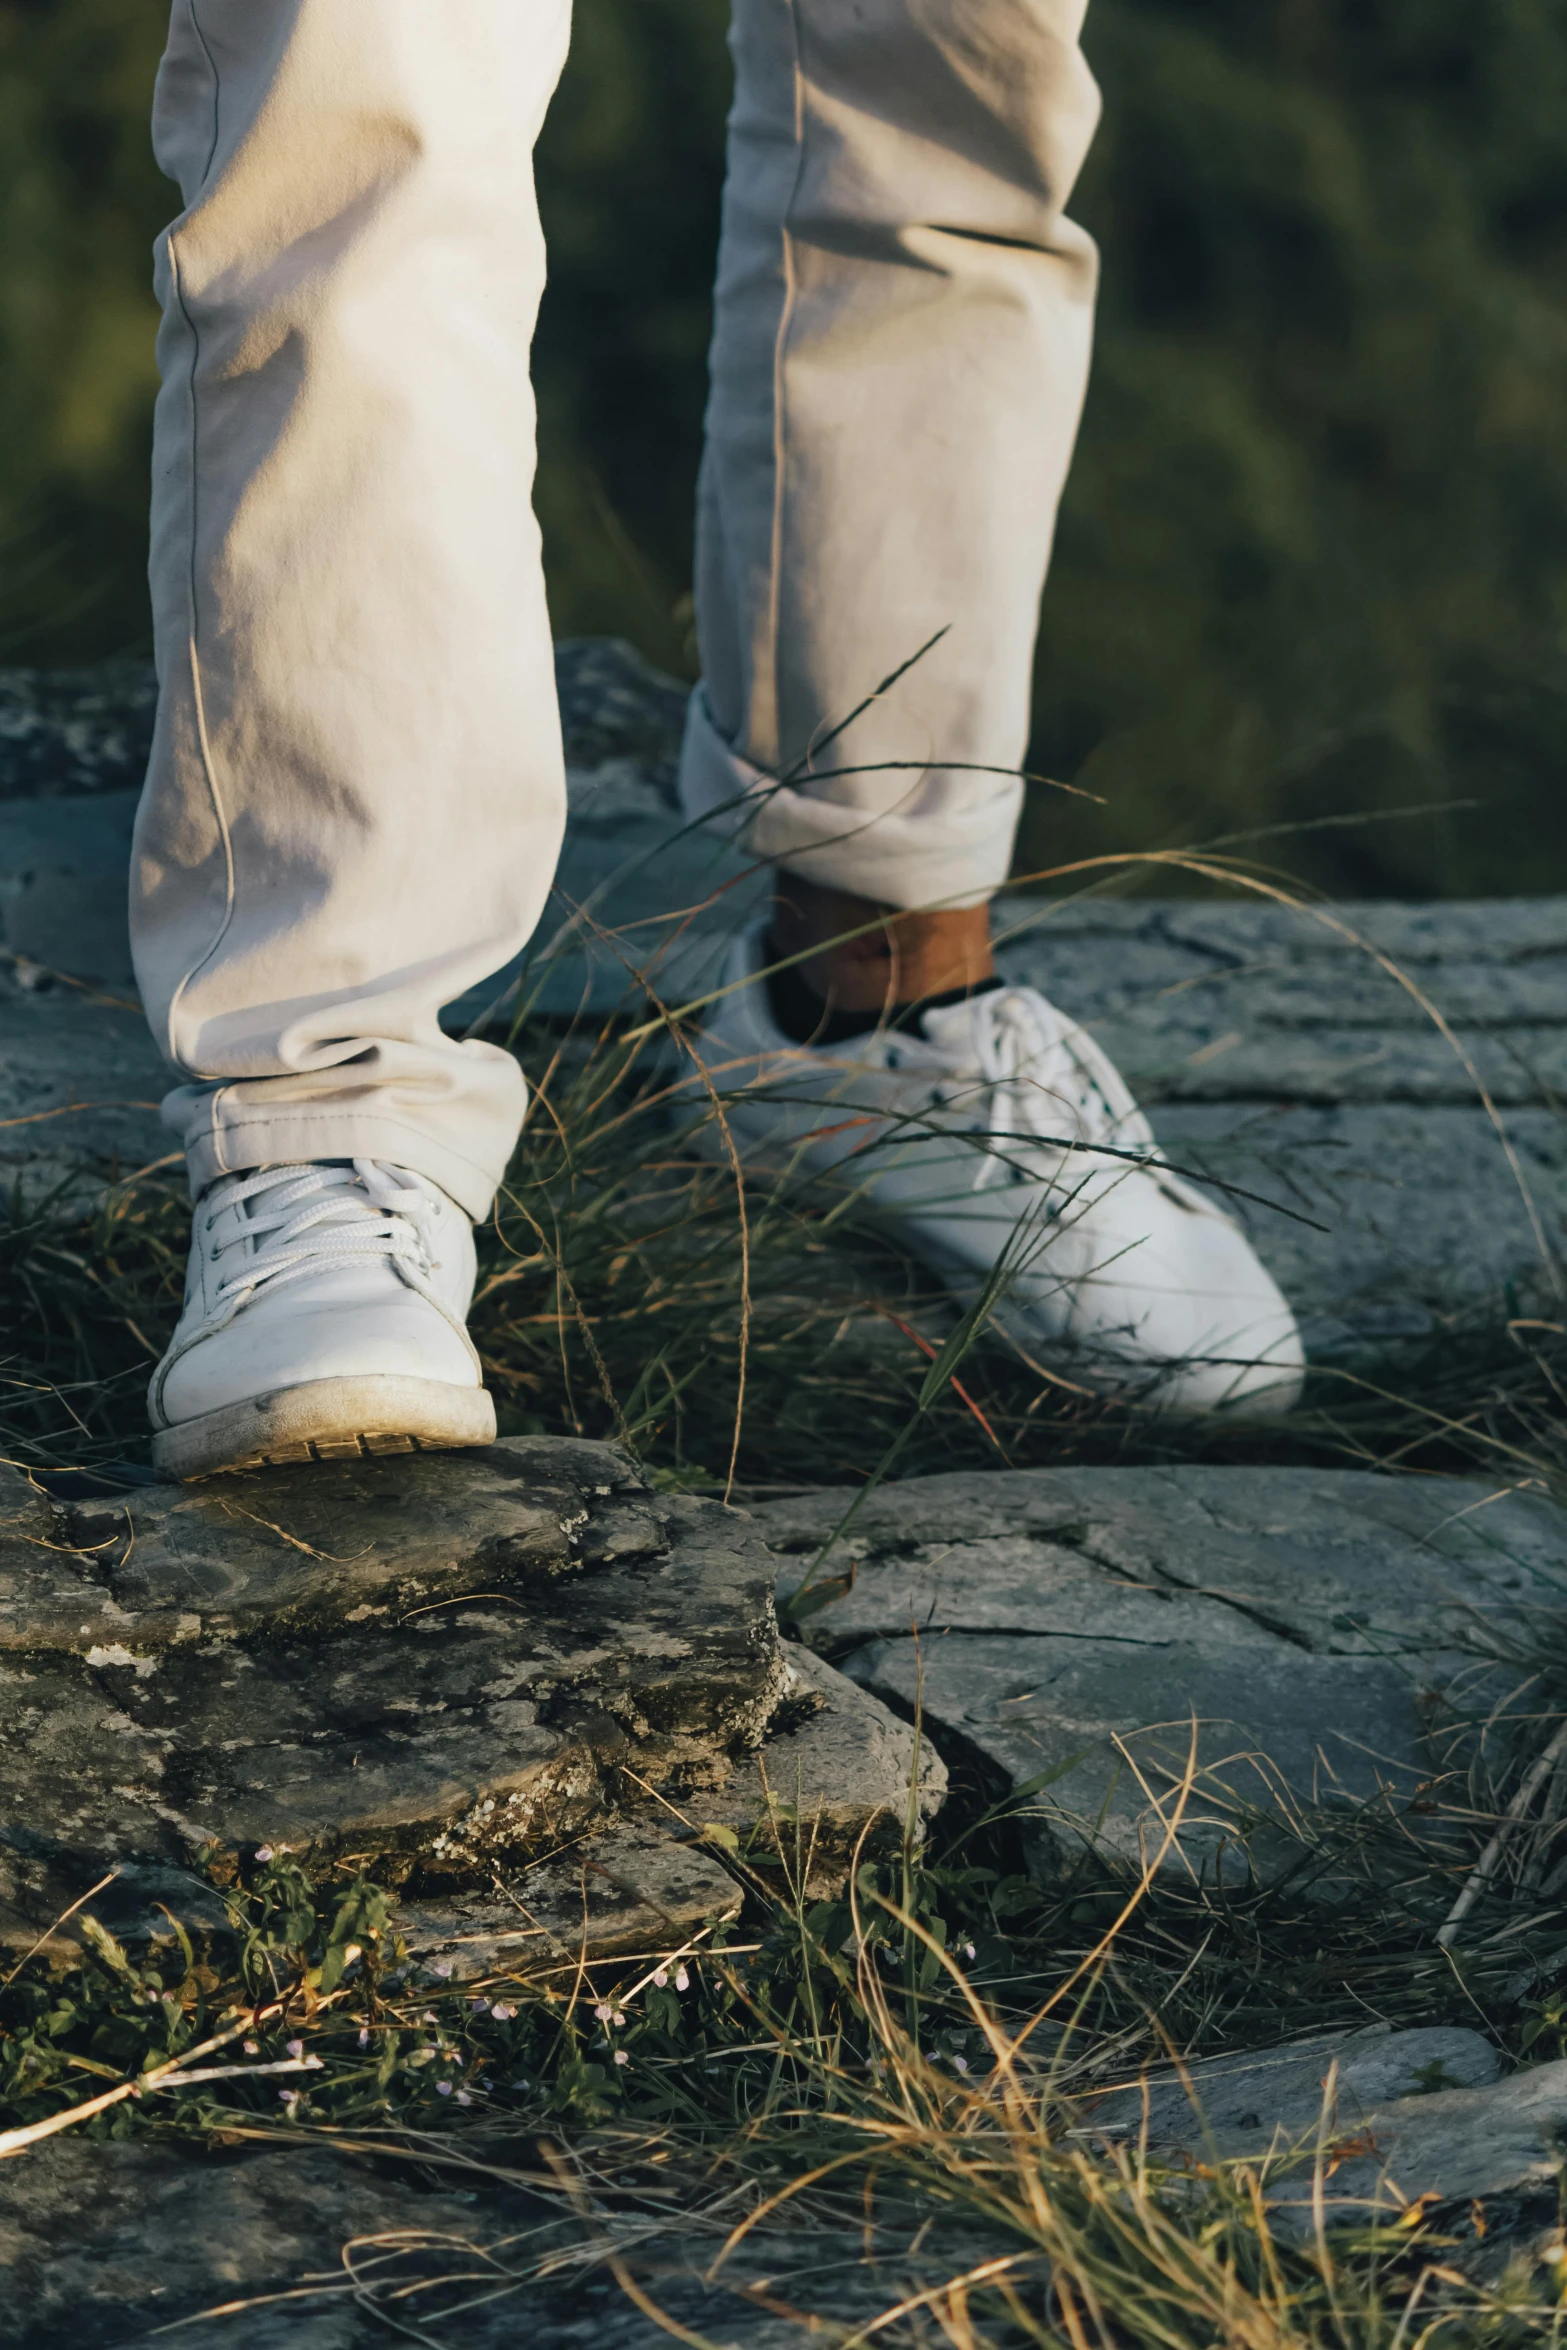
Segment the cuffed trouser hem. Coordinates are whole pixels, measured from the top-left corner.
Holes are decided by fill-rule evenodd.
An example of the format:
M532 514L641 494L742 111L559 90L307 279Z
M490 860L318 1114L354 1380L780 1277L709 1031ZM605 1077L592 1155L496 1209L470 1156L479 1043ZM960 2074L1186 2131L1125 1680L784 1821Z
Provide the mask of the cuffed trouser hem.
M222 1177L268 1165L361 1158L385 1161L418 1174L440 1186L475 1223L488 1217L505 1170L484 1169L446 1146L428 1130L392 1116L365 1113L348 1116L312 1112L284 1113L230 1123L211 1118L194 1133L186 1126L183 1147L193 1200ZM164 1105L165 1121L179 1129L184 1106L176 1093Z
M1007 879L1023 791L1020 777L976 777L933 767L843 780L876 788L875 804L850 805L817 789L776 782L730 746L715 725L705 688L699 683L689 699L680 770L681 799L686 816L742 833L752 854L819 884L902 909L965 907L986 902Z

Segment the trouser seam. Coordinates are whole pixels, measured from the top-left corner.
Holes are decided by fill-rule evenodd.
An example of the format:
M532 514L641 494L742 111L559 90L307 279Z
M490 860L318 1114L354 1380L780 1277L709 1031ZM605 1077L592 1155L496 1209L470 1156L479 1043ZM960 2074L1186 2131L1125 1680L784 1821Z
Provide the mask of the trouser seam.
M799 0L788 0L793 60L793 93L796 158L794 177L780 223L780 239L783 297L774 349L773 382L773 441L774 485L767 626L772 739L780 773L785 765L781 728L780 658L784 517L787 458L787 357L797 303L797 283L792 225L805 169L805 84Z
M197 0L187 0L187 9L190 25L206 60L212 80L212 129L208 155L203 167L200 185L204 186L211 172L218 148L220 127L220 94L218 69L212 50L200 25L197 13Z
M225 873L224 912L207 949L183 973L171 995L166 1018L167 1046L173 1065L191 1078L200 1074L178 1051L177 1020L182 996L195 977L215 957L235 914L237 893L233 843L216 778L201 675L198 640L199 589L198 574L200 467L200 433L198 415L198 383L201 353L200 332L186 295L176 234L172 229L167 239L171 286L190 339L189 410L189 455L190 469L187 604L187 658L190 670L193 710L204 778L222 848ZM213 79L213 141L202 178L209 176L218 141L220 94L218 66L196 17L195 0L189 0L189 19Z

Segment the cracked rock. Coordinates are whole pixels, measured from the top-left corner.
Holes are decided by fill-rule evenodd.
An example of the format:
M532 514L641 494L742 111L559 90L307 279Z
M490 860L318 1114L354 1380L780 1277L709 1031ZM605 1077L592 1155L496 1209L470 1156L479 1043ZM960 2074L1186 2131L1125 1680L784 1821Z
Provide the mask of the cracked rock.
M917 1701L935 1741L980 1757L1012 1790L1032 1791L1025 1826L1033 1866L1047 1872L1085 1841L1139 1864L1162 1848L1195 1735L1196 1778L1167 1866L1242 1866L1235 1840L1250 1822L1249 1865L1266 1868L1297 1851L1300 1823L1372 1805L1398 1811L1463 1771L1504 1763L1530 1705L1510 1702L1562 1625L1567 1520L1547 1501L1466 1484L1349 1473L1196 1467L1008 1472L912 1479L872 1496L826 1574L852 1586L807 1621L810 1639L849 1676L911 1717ZM843 1515L839 1493L760 1504L754 1519L776 1551L811 1556ZM799 1580L786 1565L781 1593Z
M178 1865L209 1846L234 1855L286 1845L319 1870L371 1857L401 1876L465 1883L591 1826L616 1800L620 1765L634 1759L640 1781L723 1785L768 1726L784 1681L765 1550L741 1521L708 1503L646 1494L625 1456L610 1446L524 1439L476 1453L329 1464L129 1494L119 1506L52 1507L12 1474L0 1550L0 1842L25 1911L28 1875L88 1882L115 1858Z
M764 1801L757 1749L823 1813L814 1849L817 1882L841 1867L866 1824L901 1818L914 1757L912 1734L863 1691L808 1659L790 1675L774 1618L772 1559L746 1518L705 1500L651 1494L618 1447L561 1439L521 1439L466 1453L327 1463L77 1502L49 1499L16 1470L0 1471L0 1942L24 1947L111 1864L122 1874L98 1914L132 1938L153 1903L186 1888L196 1861L230 1876L262 1848L288 1849L318 1876L365 1863L420 1897L500 1884L628 1810L664 1802L750 1830ZM672 1919L730 1897L706 1860L653 1839L616 1879L623 1844L601 1843L594 1947L609 1947L668 1892ZM939 1800L940 1766L926 1757L924 1802Z
M794 1888L815 1899L841 1886L857 1850L864 1861L898 1850L909 1825L918 1838L947 1793L947 1771L937 1752L903 1720L812 1651L791 1643L785 1650L786 1678L778 1715L761 1747L742 1761L727 1786L700 1806L701 1818L740 1832L748 1860L777 1859Z
M507 1973L533 1973L555 1961L574 1967L581 1959L667 1953L688 1946L714 1924L734 1922L742 1905L741 1888L716 1859L645 1817L618 1821L494 1890L400 1908L396 1924L424 1978L461 1983Z

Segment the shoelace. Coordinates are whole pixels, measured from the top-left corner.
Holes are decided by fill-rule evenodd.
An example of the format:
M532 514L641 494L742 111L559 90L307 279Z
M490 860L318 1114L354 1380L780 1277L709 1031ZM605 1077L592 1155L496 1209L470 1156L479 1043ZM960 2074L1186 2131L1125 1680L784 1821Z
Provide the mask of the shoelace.
M1080 1142L1153 1152L1153 1135L1120 1075L1080 1032L1072 1031L1032 989L1006 988L980 995L968 1006L974 1059L973 1074L985 1096L984 1129L993 1145ZM1000 1148L981 1152L972 1188L978 1191L1010 1177L1012 1169Z
M381 1162L357 1159L349 1164L304 1164L267 1167L223 1185L209 1206L204 1239L214 1257L250 1242L253 1246L242 1266L219 1283L217 1304L233 1305L265 1285L276 1288L336 1262L382 1257L393 1260L413 1286L427 1293L434 1265L432 1225L438 1202L422 1187ZM213 1223L227 1210L264 1199L265 1208L252 1212L226 1240L210 1239Z

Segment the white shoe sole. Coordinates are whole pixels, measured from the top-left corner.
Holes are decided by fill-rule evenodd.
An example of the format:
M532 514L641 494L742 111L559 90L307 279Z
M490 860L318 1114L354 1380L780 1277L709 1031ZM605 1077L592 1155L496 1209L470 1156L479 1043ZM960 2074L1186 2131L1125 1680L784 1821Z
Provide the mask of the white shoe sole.
M190 1481L221 1471L490 1445L496 1440L494 1403L485 1389L459 1387L448 1382L382 1374L319 1380L263 1394L156 1432L151 1445L155 1469L173 1481Z

